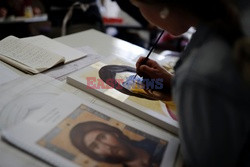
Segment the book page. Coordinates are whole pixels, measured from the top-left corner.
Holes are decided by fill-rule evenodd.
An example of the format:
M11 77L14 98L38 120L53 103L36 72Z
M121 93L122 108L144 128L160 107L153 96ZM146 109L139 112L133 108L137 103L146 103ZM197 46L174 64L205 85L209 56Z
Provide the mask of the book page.
M0 41L0 59L4 60L6 60L1 57L6 57L12 60L12 65L15 66L15 64L19 64L24 65L37 70L41 72L59 63L64 61L64 58L54 53L52 53L43 49L21 40L13 36L9 36ZM6 62L10 64L11 61Z
M17 79L7 83L9 84L1 85L0 90L1 94L0 95L0 131L5 128L8 128L22 121L30 114L34 111L40 108L47 102L53 99L63 91L60 86L60 82L49 77L45 75L38 74L34 76L28 76L30 75L20 77Z
M1 94L0 95L0 133L2 129L8 128L24 120L28 116L48 102L52 100L57 96L63 92L68 92L73 93L81 97L87 97L86 93L83 92L69 85L64 83L42 74L38 74L33 76L29 75L20 77L12 81L8 82L8 84L1 85L0 90ZM93 100L93 96L88 96L88 100L96 103L98 100ZM103 106L105 104L100 104Z
M167 132L149 125L143 124L118 113L95 105L88 102L83 98L78 98L71 94L63 94L47 104L18 125L12 128L3 131L3 137L13 144L56 166L86 166L93 167L97 166L104 167L121 167L126 164L135 163L130 166L139 166L141 162L149 162L148 166L173 166L178 148L179 144L179 140L174 136ZM93 144L98 142L102 143L100 135L104 137L108 136L109 140L105 142L103 149L107 151L113 147L116 149L111 152L117 155L109 154L103 154L97 150L96 153ZM137 161L133 158L127 160L127 155L133 155ZM120 161L111 161L112 157L116 157ZM86 146L79 146L77 145L82 143ZM105 160L100 159L99 157L105 157ZM98 137L92 137L97 134L98 132ZM88 152L95 152L95 154L91 154ZM95 143L94 139L98 140ZM113 143L106 143L111 141ZM102 147L100 144L98 147ZM83 149L80 147L86 147Z
M47 50L51 52L55 53L65 58L65 62L63 63L68 63L70 62L86 56L87 54L86 52L80 51L68 46L54 40L42 35L38 35L38 36L23 38L21 40L32 44Z
M61 81L66 80L66 77L70 74L83 68L96 62L101 60L103 57L103 56L96 53L93 49L88 46L82 46L84 47L76 48L75 49L85 52L88 55L83 58L69 63L62 66L59 66L48 70L43 73L47 75L48 75L53 78L55 78Z

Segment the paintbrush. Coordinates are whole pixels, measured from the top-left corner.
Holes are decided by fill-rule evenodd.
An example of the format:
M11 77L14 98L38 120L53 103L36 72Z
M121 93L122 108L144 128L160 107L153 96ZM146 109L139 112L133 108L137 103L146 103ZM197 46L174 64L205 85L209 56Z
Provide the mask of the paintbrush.
M149 58L149 57L156 46L159 40L163 34L164 32L164 30L162 30L160 34L156 40L153 44L149 52L146 57L141 63L140 65L142 65L146 63L146 62ZM133 79L134 80L138 74L136 74Z

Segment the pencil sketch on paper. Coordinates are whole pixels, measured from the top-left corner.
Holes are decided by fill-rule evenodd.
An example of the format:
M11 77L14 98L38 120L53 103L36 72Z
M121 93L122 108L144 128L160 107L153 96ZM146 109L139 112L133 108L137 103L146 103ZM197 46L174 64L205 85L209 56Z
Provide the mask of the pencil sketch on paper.
M29 115L35 111L40 108L50 100L57 96L58 94L46 92L42 93L32 93L26 94L22 96L19 96L14 99L2 107L0 114L0 130L11 126L16 124L24 119Z
M61 83L54 79L41 74L34 76L21 77L4 85L0 89L1 93L0 96L0 130L10 127L20 122L24 119L29 115L34 112L48 102L53 99L63 91L61 87Z

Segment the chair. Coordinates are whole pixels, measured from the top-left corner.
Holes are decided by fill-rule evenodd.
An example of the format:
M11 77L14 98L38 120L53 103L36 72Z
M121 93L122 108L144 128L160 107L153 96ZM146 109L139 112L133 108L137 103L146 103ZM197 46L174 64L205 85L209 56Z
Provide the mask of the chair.
M52 31L53 37L60 36L77 32L92 28L102 31L104 31L104 28L101 13L100 15L99 7L96 1L97 0L66 0L62 1L58 0L55 0L51 1L51 0L46 3L49 19L51 21Z

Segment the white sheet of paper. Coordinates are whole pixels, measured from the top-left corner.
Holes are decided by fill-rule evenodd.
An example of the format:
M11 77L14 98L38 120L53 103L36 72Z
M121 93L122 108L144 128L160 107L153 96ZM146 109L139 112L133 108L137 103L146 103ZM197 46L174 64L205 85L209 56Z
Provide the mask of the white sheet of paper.
M61 90L56 88L57 82L51 83L53 82L52 78L40 75L35 75L37 76L29 77L30 76L21 77L14 81L4 85L0 89L0 130L7 128L21 121L25 118L31 113L35 110L43 106L47 102L55 97L59 94Z
M73 87L64 83L42 74L39 74L34 76L23 76L13 81L11 81L7 84L1 85L0 90L1 94L0 95L0 133L2 129L8 128L20 122L28 116L48 102L52 100L63 92L67 92L75 94L81 96L85 97L86 95L84 92L80 91ZM93 100L93 96L86 96L90 101L95 102L95 100Z
M19 77L21 76L9 68L5 66L1 63L0 64L0 77L1 75L0 81L0 85L8 82L18 78Z
M61 80L61 81L66 79L67 75L76 71L87 66L97 62L101 60L103 57L95 52L91 47L87 46L82 46L84 47L75 48L78 50L82 52L87 53L86 57L80 59L76 61L71 62L67 64L65 64L61 66L56 67L44 72L44 74L45 74L51 77L56 79Z

